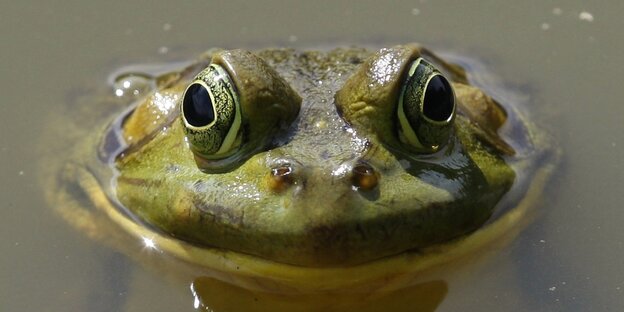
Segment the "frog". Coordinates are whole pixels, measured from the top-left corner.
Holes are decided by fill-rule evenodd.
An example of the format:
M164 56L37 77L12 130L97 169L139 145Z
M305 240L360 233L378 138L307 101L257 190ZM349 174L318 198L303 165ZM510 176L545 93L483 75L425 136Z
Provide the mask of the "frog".
M186 66L154 77L154 88L104 125L99 133L92 133L76 157L90 151L90 162L77 160L63 170L63 179L73 181L74 187L50 191L56 202L66 202L76 188L96 210L64 204L63 216L71 222L92 233L98 232L96 213L147 245L215 272L224 279L248 286L264 288L286 283L288 288L334 289L360 283L385 283L399 272L415 272L487 245L520 224L538 196L553 167L553 161L544 161L548 145L539 131L514 108L504 105L470 82L464 69L418 44L406 44L374 49L349 47L326 50L301 50L290 48L273 48L255 51L211 49Z

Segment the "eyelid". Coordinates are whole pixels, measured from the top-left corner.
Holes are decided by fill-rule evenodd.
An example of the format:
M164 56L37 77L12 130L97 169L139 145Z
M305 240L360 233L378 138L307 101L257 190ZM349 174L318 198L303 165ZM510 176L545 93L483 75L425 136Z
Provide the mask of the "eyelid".
M435 66L424 58L422 52L431 53L415 45L407 45L382 49L370 57L359 67L336 94L336 104L341 115L345 121L362 131L367 132L387 146L405 150L411 153L429 153L434 152L447 143L454 122L455 104L453 92L449 82ZM447 94L448 89L451 93L450 100L445 100L442 106L428 105L432 97L437 100L437 94ZM405 105L404 92L408 89L413 91L417 86L418 98L409 98L409 105ZM414 80L414 75L418 75L418 80ZM408 87L406 83L415 84ZM439 89L444 91L433 92ZM430 90L430 85L435 88Z
M267 149L270 145L274 136L293 122L299 114L301 103L301 98L280 75L261 58L249 52L241 50L226 50L216 52L211 57L211 65L223 69L220 75L228 76L235 97L236 114L233 118L231 131L221 134L220 140L222 144L215 154L209 154L194 152L196 163L201 170L207 172L222 172L230 170L239 165L254 154ZM185 129L193 128L186 125Z
M336 94L335 100L338 110L345 121L362 131L368 132L371 136L375 136L385 144L400 147L402 144L396 135L396 110L402 84L406 75L406 70L412 61L420 57L420 47L416 45L403 45L379 50L364 61L346 81L342 87Z

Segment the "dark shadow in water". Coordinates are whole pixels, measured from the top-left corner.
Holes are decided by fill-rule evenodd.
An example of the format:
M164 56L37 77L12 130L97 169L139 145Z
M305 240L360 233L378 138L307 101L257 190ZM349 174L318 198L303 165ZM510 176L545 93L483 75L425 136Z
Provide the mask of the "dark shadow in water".
M131 276L131 265L125 255L116 252L110 253L107 249L104 252L107 254L99 256L103 265L101 274L97 274L98 280L93 280L91 284L93 287L93 291L88 291L87 307L86 311L98 312L99 311L123 311L126 302L126 296L128 292L129 276Z
M272 311L276 312L283 311L295 312L300 311L357 311L361 312L372 311L435 311L448 292L448 287L445 281L432 281L419 284L392 292L382 293L359 293L341 294L331 293L295 295L284 295L280 294L256 292L237 287L208 277L200 277L195 280L191 286L195 300L195 307L203 311L225 312L234 311Z

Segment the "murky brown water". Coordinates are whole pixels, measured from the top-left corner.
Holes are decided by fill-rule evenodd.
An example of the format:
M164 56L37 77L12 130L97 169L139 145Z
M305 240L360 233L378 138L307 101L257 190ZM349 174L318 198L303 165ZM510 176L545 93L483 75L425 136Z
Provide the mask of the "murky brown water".
M400 302L411 302L413 308L420 298L429 298L426 308L442 311L472 310L479 311L608 311L624 309L624 233L621 229L624 173L621 160L624 149L624 109L620 95L624 67L621 59L624 4L620 0L591 4L584 1L528 1L503 4L499 1L419 1L406 1L388 6L379 1L304 2L274 1L265 6L245 1L179 3L165 0L160 4L97 4L78 1L57 6L50 3L5 3L0 10L0 32L2 40L0 71L4 101L0 106L0 179L2 202L0 213L0 311L171 311L193 310L194 298L189 283L147 270L124 255L92 241L68 226L46 204L38 181L39 145L67 144L65 137L40 143L47 116L68 105L82 91L104 86L109 73L122 65L188 59L208 47L246 47L285 46L308 47L359 44L371 45L415 41L482 60L493 72L527 97L528 108L538 122L550 129L563 151L563 162L547 190L537 219L508 247L495 253L486 263L442 282L434 280L413 292L418 295L395 294L390 297L375 299L383 306L401 310ZM211 281L195 281L195 291L205 290L203 299L216 311L228 311L228 297L210 298ZM276 296L249 294L242 298L260 301L259 308L278 305L287 309L293 300ZM358 302L360 298L345 298L345 302Z

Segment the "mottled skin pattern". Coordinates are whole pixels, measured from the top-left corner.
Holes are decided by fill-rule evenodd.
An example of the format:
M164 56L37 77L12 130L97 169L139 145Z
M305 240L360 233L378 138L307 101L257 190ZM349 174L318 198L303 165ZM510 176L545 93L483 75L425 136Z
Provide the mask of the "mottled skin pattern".
M411 118L409 123L413 129L421 134L419 141L420 144L424 146L425 151L432 146L436 146L438 142L444 141L444 138L447 138L452 128L452 122L443 127L437 126L442 122L438 121L433 126L430 122L425 122L419 112L422 107L415 105L407 105L403 108L406 115L416 116L416 118ZM405 102L416 102L425 97L426 88L421 87L426 85L431 73L427 69L431 68L423 66L419 66L416 69L412 78L414 82L410 83L406 83L402 100ZM414 62L423 63L427 61L421 59Z
M124 126L124 134L135 142L116 158L118 173L116 194L120 202L143 221L177 238L200 244L255 255L280 262L308 266L337 266L358 264L447 241L473 231L487 220L499 200L513 183L515 174L501 156L513 154L513 150L495 134L507 116L498 105L477 88L467 85L461 70L418 46L406 45L374 51L352 48L327 51L300 51L289 49L261 50L251 54L239 51L213 51L212 60L224 63L239 92L246 137L237 156L222 165L228 168L220 173L206 173L199 170L185 139L177 108L171 109L169 118L154 120L143 106L150 106L150 98L140 104ZM419 154L398 139L396 124L396 106L406 69L412 61L421 55L435 64L452 81L457 94L458 112L448 145L435 154ZM354 188L351 168L362 162L371 166L380 175L377 186L369 190ZM271 169L290 163L293 170L292 181L281 191L270 187ZM179 99L188 79L156 93ZM258 105L280 101L274 92L282 99L301 99L301 107ZM267 82L279 75L297 94L291 92L278 82ZM154 131L145 132L146 124Z
M218 131L212 132L210 138L206 133L198 131L193 127L187 127L187 135L198 136L202 142L217 142L227 135L229 129L229 125L233 122L234 118L236 95L229 93L230 83L224 79L219 80L214 78L220 74L214 67L210 66L198 74L198 78L211 88L215 99L215 103L223 103L215 107L214 116L216 116L213 127ZM216 153L219 149L221 144L202 144L201 148L198 152L203 154Z

